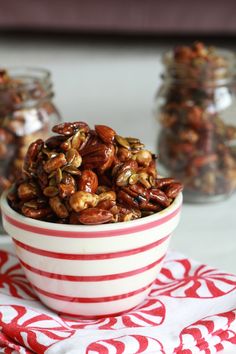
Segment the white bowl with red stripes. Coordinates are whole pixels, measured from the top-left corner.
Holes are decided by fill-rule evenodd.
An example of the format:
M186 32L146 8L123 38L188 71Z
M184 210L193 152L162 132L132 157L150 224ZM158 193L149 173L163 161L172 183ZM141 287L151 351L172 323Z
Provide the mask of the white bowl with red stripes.
M90 317L114 315L132 309L143 301L150 291L152 285L160 269L167 250L171 235L179 221L182 202L182 194L180 193L170 206L162 211L147 217L127 222L89 226L83 225L65 225L35 220L23 216L13 210L8 204L5 191L2 196L1 205L4 230L11 236L15 245L16 253L28 279L40 300L51 309L63 313Z

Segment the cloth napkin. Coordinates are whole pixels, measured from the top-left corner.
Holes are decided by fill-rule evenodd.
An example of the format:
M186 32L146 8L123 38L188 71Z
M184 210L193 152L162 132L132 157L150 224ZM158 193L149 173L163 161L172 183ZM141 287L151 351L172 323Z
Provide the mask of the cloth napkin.
M167 255L161 272L157 277L153 287L148 297L141 305L129 312L119 316L88 320L63 316L50 310L39 302L24 275L17 258L12 252L0 251L0 352L7 354L45 353L50 354L134 354L138 353L173 354L215 353L225 348L229 345L233 346L236 354L236 276L222 272L192 260L180 254L171 252Z

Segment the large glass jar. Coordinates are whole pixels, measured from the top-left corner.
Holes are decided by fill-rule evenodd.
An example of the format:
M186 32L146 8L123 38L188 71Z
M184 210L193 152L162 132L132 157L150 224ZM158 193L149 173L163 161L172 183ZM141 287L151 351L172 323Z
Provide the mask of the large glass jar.
M235 56L231 51L206 47L201 43L196 43L189 47L179 47L163 56L163 62L165 66L165 71L162 77L163 82L156 96L156 112L160 125L160 130L158 140L159 161L163 169L162 173L176 177L184 183L184 200L191 202L203 202L220 200L231 194L236 188L236 97Z
M10 69L0 69L0 194L14 182L16 178L20 176L24 157L28 146L31 142L39 138L44 138L48 136L53 125L61 120L58 111L52 102L53 95L51 77L50 73L44 69L26 68L12 68Z

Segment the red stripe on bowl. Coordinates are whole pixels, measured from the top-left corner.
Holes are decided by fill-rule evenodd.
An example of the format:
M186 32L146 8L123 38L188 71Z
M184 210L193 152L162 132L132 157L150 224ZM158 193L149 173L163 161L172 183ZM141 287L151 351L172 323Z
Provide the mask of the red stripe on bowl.
M148 265L134 270L121 273L105 275L87 276L79 276L65 275L44 271L37 268L31 266L20 259L20 261L24 268L28 269L29 270L34 273L47 278L60 280L61 281L69 281L92 282L96 282L112 280L124 278L136 275L140 273L142 273L154 267L164 260L165 255L160 258L152 263Z
M124 293L122 294L104 297L73 297L52 293L37 287L33 285L33 288L39 293L50 298L51 298L62 301L77 303L97 303L115 301L120 300L131 297L140 293L148 289L154 283L152 282L147 285L141 288L128 293Z
M153 228L167 222L179 213L181 209L181 206L169 214L157 220L147 223L131 227L127 227L115 230L111 229L111 230L88 232L84 231L84 232L56 230L46 228L38 227L20 222L5 214L4 213L4 217L8 223L20 229L45 236L61 237L70 238L92 238L120 236L134 233L139 232Z
M54 258L69 260L99 260L117 258L124 257L144 252L153 248L161 244L165 241L171 236L169 235L168 235L150 244L133 249L129 250L114 252L109 253L91 254L70 254L48 251L44 250L33 247L25 244L13 238L14 243L21 248L22 248L28 251L28 252L36 254L47 257Z

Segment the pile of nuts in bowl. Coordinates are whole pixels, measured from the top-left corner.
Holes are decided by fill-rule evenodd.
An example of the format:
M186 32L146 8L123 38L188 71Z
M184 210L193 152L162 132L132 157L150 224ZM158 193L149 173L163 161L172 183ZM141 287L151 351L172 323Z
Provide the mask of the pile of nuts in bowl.
M95 125L94 131L84 122L68 122L54 126L52 130L57 134L52 136L45 141L38 139L29 146L25 159L23 170L23 177L17 181L12 189L8 194L8 200L12 208L27 217L52 222L67 224L83 224L90 225L128 221L153 214L164 209L170 205L183 188L182 184L173 178L158 178L155 162L156 158L150 151L146 150L139 139L119 136L112 128L104 125Z

